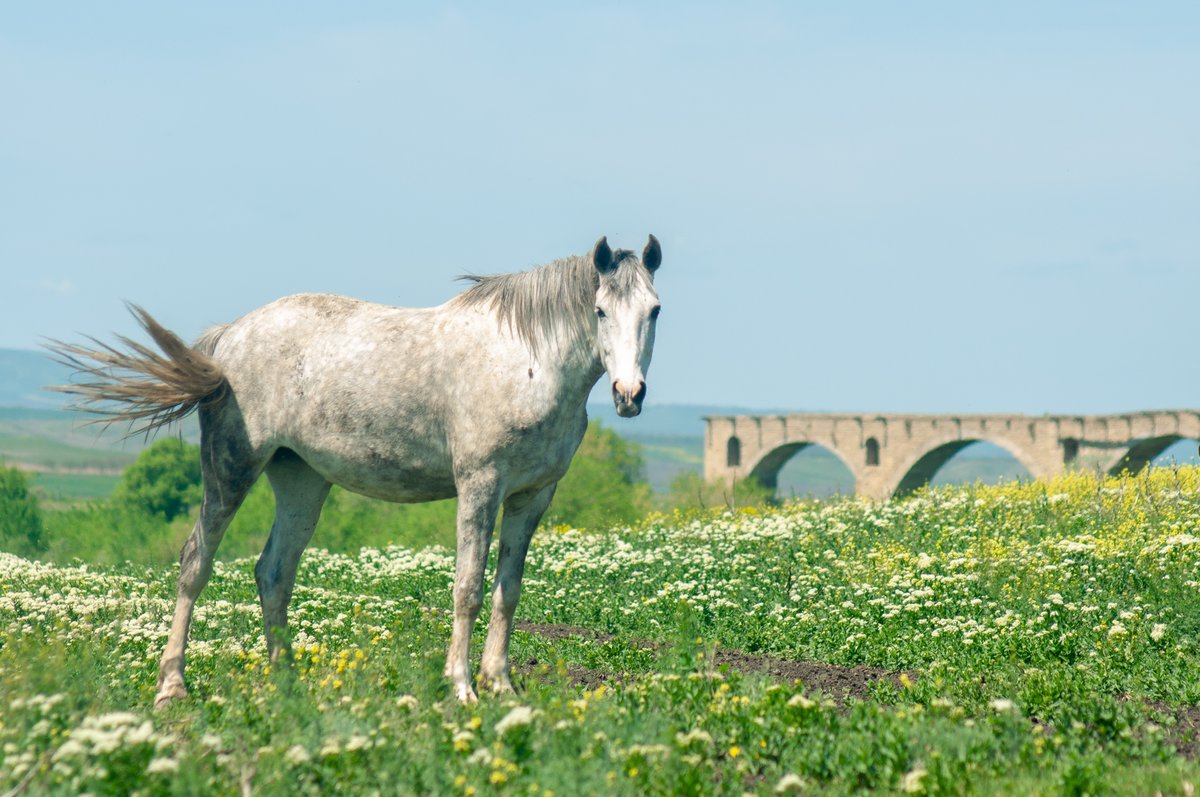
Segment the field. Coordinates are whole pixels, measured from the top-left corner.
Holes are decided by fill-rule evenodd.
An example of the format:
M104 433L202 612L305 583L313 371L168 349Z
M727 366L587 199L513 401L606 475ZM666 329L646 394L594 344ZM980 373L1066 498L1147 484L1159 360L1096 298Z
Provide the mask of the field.
M540 532L531 552L513 651L523 692L462 707L451 700L441 677L453 563L447 550L365 549L353 558L311 550L304 559L292 609L294 663L273 669L264 659L250 560L220 563L197 611L189 657L190 700L153 714L155 669L173 593L173 572L142 567L56 567L0 554L0 789L23 788L33 794L320 793L555 794L819 793L1040 794L1191 794L1200 774L1200 646L1200 469L1181 468L1103 482L1079 473L1047 483L935 490L904 501L795 504L774 511L652 518L638 528L595 534L557 528Z

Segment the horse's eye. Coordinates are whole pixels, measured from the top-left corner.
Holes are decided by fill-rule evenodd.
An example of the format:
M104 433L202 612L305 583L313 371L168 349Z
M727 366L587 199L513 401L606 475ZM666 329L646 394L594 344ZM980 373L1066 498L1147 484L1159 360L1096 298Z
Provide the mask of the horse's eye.
M600 308L596 308L596 314L598 318L602 319L606 318L606 313Z
M655 306L650 313L650 318L655 321L659 315L661 310L661 306Z

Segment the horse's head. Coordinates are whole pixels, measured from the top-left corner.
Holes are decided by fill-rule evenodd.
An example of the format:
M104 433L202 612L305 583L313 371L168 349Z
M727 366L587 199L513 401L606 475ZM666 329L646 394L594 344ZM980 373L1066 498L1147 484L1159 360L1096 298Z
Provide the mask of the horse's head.
M640 260L634 252L610 249L605 236L599 240L593 249L592 262L600 277L595 302L597 322L597 345L601 362L610 377L612 396L618 414L623 417L634 417L640 413L646 390L645 376L651 359L660 304L653 283L653 277L661 262L661 248L657 239L651 235Z

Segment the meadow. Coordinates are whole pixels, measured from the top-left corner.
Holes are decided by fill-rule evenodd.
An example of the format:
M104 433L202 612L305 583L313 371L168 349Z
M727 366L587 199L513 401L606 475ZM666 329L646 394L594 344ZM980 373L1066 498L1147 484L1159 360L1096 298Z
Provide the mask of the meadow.
M221 562L198 607L189 656L190 699L155 714L150 707L174 589L172 568L49 564L0 554L0 788L39 794L322 794L633 794L1192 794L1200 775L1200 646L1200 469L1156 469L1136 477L1101 479L1077 472L1048 483L939 488L887 503L848 500L749 510L653 516L633 526L592 533L561 527L541 530L531 550L513 649L521 692L461 707L441 679L453 562L446 548L365 548L352 556L311 549L303 561L291 613L294 661L274 668L265 658L250 558Z

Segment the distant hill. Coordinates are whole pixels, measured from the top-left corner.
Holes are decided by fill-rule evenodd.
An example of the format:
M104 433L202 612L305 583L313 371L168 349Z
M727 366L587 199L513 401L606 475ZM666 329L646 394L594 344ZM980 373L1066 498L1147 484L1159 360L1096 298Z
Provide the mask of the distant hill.
M44 389L46 385L63 383L69 380L70 371L52 360L48 355L40 351L0 348L0 406L13 407L47 408L60 407L66 403L64 396Z

